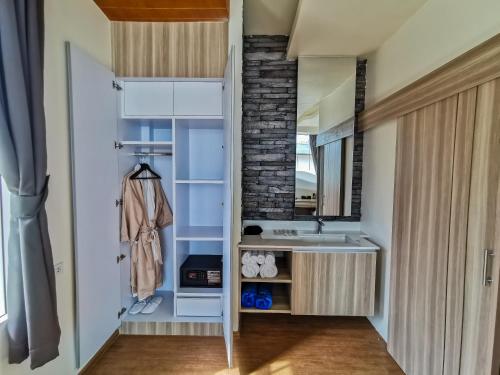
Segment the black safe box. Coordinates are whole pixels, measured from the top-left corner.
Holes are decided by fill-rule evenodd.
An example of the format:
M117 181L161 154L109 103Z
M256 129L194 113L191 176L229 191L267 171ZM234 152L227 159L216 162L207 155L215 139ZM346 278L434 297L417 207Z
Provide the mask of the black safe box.
M189 255L180 268L180 287L195 287L218 288L222 287L222 255Z

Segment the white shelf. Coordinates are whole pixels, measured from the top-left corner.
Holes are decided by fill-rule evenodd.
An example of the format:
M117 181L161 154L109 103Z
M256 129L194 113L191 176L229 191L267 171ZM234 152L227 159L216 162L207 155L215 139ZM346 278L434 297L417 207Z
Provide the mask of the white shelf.
M153 314L143 314L131 315L127 312L123 315L123 322L195 322L199 322L218 323L222 322L222 317L192 317L194 316L185 317L181 316L177 317L174 316L174 293L171 291L157 291L155 295L160 295L164 297L164 299Z
M176 183L179 184L224 184L224 180L214 179L183 179L181 180L176 180Z
M146 147L163 146L172 146L173 142L171 141L121 141L119 142L123 147L130 146L142 146Z
M179 116L174 116L171 118L178 120L223 120L224 118L224 116L217 115L213 116L207 115L177 115Z
M215 227L207 226L177 226L176 240L186 240L193 241L191 240L206 241L223 241L223 228L220 226L213 226Z
M208 296L213 297L218 296L222 296L223 292L222 288L212 288L192 287L179 287L176 296L188 296L192 297L197 296L203 297L204 296Z

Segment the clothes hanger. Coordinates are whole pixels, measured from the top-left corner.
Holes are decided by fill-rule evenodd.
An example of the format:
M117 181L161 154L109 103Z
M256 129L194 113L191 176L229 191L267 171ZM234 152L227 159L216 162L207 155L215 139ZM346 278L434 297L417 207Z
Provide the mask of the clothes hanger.
M130 179L139 180L157 179L161 179L161 176L154 172L147 163L141 163L140 166L139 170L137 170L134 174L130 176ZM144 171L146 171L150 172L152 176L148 177L139 177Z

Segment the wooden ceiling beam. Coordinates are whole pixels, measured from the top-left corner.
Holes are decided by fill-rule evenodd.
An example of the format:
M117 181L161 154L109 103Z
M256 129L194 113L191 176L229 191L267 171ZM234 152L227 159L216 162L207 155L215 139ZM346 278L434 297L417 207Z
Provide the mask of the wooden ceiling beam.
M229 17L229 2L226 0L94 0L95 2L110 20L115 21L170 22L224 21L227 21Z

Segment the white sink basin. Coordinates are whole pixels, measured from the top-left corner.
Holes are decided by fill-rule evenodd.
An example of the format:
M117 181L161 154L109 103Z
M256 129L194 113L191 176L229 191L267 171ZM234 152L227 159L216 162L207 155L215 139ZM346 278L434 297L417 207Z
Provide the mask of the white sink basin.
M281 248L292 249L295 251L308 251L343 252L374 251L379 250L379 247L370 242L358 233L353 233L331 232L325 231L320 234L313 230L277 229L261 232L259 240L251 239L247 239L249 247L258 247L263 245L275 248Z
M324 233L320 234L314 233L301 233L299 232L295 239L308 242L324 242L345 243L349 243L349 237L344 234L334 234Z
M274 231L263 232L260 236L264 239L287 240L292 240L306 242L313 242L315 243L324 242L342 244L350 243L354 242L345 234L324 232L320 234L313 231L299 230L272 230Z

